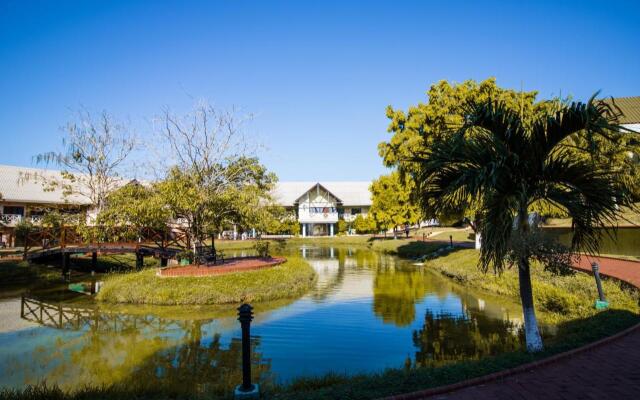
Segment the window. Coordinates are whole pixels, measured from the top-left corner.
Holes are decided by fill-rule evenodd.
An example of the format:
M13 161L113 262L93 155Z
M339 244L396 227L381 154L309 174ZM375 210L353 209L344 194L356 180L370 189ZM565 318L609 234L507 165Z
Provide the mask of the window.
M19 215L24 216L24 207L20 206L4 206L3 209L3 214L8 214Z
M360 208L351 208L351 214L354 215L360 214L362 213L362 209Z

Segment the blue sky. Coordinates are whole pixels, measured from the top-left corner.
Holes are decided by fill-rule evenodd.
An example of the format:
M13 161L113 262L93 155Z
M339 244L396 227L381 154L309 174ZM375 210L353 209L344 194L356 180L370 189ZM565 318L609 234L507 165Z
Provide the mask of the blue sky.
M167 106L180 113L189 110L195 98L204 98L221 107L236 106L257 116L248 130L269 148L260 155L263 162L283 180L369 180L385 172L377 153L377 143L388 138L385 106L405 108L424 100L429 85L442 79L458 82L495 76L501 86L539 91L542 98L561 94L583 99L600 89L603 95L622 96L640 95L640 1L543 1L535 2L505 1L432 2L422 1L353 2L179 1L61 1L41 2L0 0L0 164L32 165L32 155L58 148L61 137L60 129L81 104L94 111L106 110L122 119L129 119L139 136L150 132L149 120Z

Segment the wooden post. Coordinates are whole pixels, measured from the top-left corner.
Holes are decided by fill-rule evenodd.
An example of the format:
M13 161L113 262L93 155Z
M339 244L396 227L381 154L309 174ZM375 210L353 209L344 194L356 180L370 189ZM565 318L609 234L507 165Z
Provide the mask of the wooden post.
M143 255L141 252L137 251L136 254L136 270L141 270L143 267L144 256Z
M22 294L21 299L21 318L25 319L24 318L25 314L24 315L25 302L25 298L24 294Z
M63 277L64 275L65 277L69 270L70 256L70 254L68 253L63 252L62 255L62 269Z
M97 252L95 251L93 252L92 253L91 270L92 272L96 270L97 264Z

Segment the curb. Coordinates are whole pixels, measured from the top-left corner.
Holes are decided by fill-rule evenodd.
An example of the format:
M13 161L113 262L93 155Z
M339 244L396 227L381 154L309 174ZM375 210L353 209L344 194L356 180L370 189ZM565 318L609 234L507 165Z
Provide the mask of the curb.
M640 331L640 322L618 333L580 347L529 363L505 370L443 386L402 394L385 397L379 400L419 400L428 397L452 392L469 387L476 386L496 381L521 373L528 372L534 369L542 367L549 364L554 363L602 346L618 340L636 331ZM639 287L623 279L607 275L608 277L620 280L640 289Z

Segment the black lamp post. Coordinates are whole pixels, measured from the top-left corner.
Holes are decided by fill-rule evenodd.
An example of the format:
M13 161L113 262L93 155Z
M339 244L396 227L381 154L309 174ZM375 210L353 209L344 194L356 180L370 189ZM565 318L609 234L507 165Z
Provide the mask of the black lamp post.
M251 359L250 336L250 325L253 318L252 306L245 303L238 308L238 319L241 323L242 335L242 368L243 380L242 384L237 386L234 393L234 397L237 399L255 399L259 398L259 389L257 384L252 384L251 379Z

